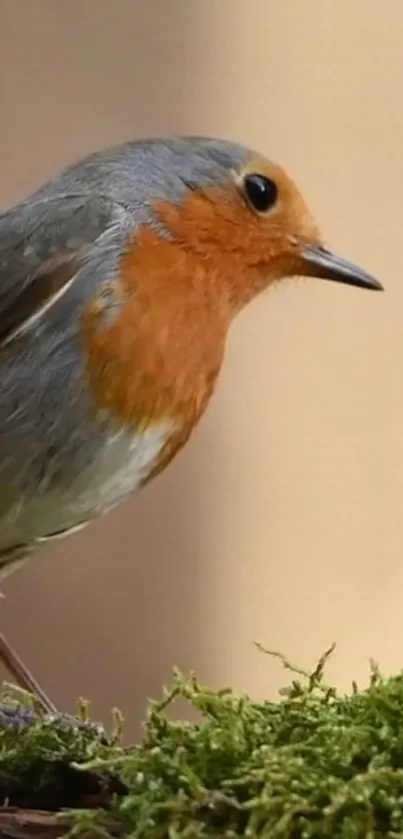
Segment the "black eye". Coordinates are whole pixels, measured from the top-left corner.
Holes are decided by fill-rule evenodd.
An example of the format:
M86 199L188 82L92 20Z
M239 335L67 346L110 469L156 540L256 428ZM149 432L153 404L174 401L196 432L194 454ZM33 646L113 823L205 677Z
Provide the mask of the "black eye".
M270 179L260 174L247 174L243 180L244 190L248 200L255 210L259 212L266 212L274 206L276 202L278 192L276 184Z

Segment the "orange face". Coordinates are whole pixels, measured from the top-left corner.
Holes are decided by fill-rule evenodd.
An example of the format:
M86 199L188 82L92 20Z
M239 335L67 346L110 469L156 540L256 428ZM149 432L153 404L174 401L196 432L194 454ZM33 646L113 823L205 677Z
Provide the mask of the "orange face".
M163 200L154 205L155 212L183 249L196 256L200 263L210 267L210 278L220 278L220 294L226 294L231 308L235 312L274 281L287 276L302 275L327 279L373 289L381 289L380 284L365 271L330 252L324 248L319 231L302 196L294 183L280 167L270 162L254 159L240 169L231 171L232 183L228 186L189 189L187 196L179 207Z

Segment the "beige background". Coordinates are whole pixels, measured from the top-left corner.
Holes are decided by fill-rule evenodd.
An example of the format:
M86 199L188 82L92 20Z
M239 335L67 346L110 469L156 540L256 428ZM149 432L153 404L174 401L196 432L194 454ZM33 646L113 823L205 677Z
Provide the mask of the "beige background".
M72 710L76 695L92 696L99 717L117 703L127 716L129 734L136 731L148 695L157 693L174 665L195 669L204 680L272 696L284 676L276 665L269 665L251 646L257 637L309 666L333 639L339 645L329 672L342 685L365 677L369 655L378 658L386 670L402 666L403 592L403 99L402 3L397 0L290 0L278 3L261 0L0 0L0 201L3 207L18 199L67 162L98 147L135 136L180 132L216 134L246 142L286 165L303 188L330 244L377 275L388 289L384 296L317 281L288 282L250 307L233 330L227 360L215 401L188 447L164 475L138 497L65 544L60 544L7 582L0 623L57 703Z

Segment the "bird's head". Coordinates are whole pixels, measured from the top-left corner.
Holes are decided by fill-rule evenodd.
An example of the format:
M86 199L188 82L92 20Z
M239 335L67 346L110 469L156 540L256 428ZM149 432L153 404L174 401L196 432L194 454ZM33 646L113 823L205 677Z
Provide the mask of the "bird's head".
M141 416L149 423L153 417L175 419L179 428L164 455L164 465L186 440L191 429L202 414L213 391L224 356L227 333L234 316L259 293L283 276L306 275L378 290L383 287L367 272L325 249L317 227L297 187L281 168L238 144L211 139L192 137L137 141L86 162L84 176L102 189L105 172L121 206L130 211L135 223L131 240L124 225L125 246L122 251L119 279L112 287L114 304L111 318L105 324L105 302L98 297L88 303L82 320L90 375L97 403L125 421L139 422Z
M154 213L170 237L179 242L187 252L209 267L205 277L218 284L235 312L276 280L292 276L309 276L381 291L382 285L364 270L326 248L306 203L295 183L281 167L244 147L230 142L196 137L152 141L144 148L144 156L153 155L154 165L147 165L148 189L159 193L159 199L152 202Z

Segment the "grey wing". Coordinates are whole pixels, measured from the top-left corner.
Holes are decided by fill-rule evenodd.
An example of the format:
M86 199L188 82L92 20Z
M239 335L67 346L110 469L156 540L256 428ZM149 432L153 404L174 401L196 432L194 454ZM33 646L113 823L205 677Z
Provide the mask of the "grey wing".
M0 347L19 335L66 291L74 280L82 262L94 246L106 235L110 238L116 232L116 240L122 237L128 220L126 209L108 197L90 193L52 195L21 203L0 216Z
M30 199L0 216L0 360L1 382L0 417L0 578L4 566L24 556L33 543L55 531L67 530L92 517L91 499L87 493L80 509L80 499L72 512L70 498L62 505L60 492L53 504L48 496L60 483L60 474L72 481L96 459L100 442L91 429L87 432L82 423L82 411L87 417L87 405L81 403L82 393L77 384L77 362L64 332L61 337L52 333L61 316L54 317L56 301L65 302L68 311L81 302L89 284L95 286L99 279L107 275L133 222L125 208L107 197L91 193L75 193ZM48 322L48 330L37 343L34 325L40 320ZM15 337L24 338L29 332L34 339L27 351L24 340L13 350L12 343ZM64 384L56 394L55 377ZM32 368L38 369L32 383ZM46 311L50 318L42 317Z

